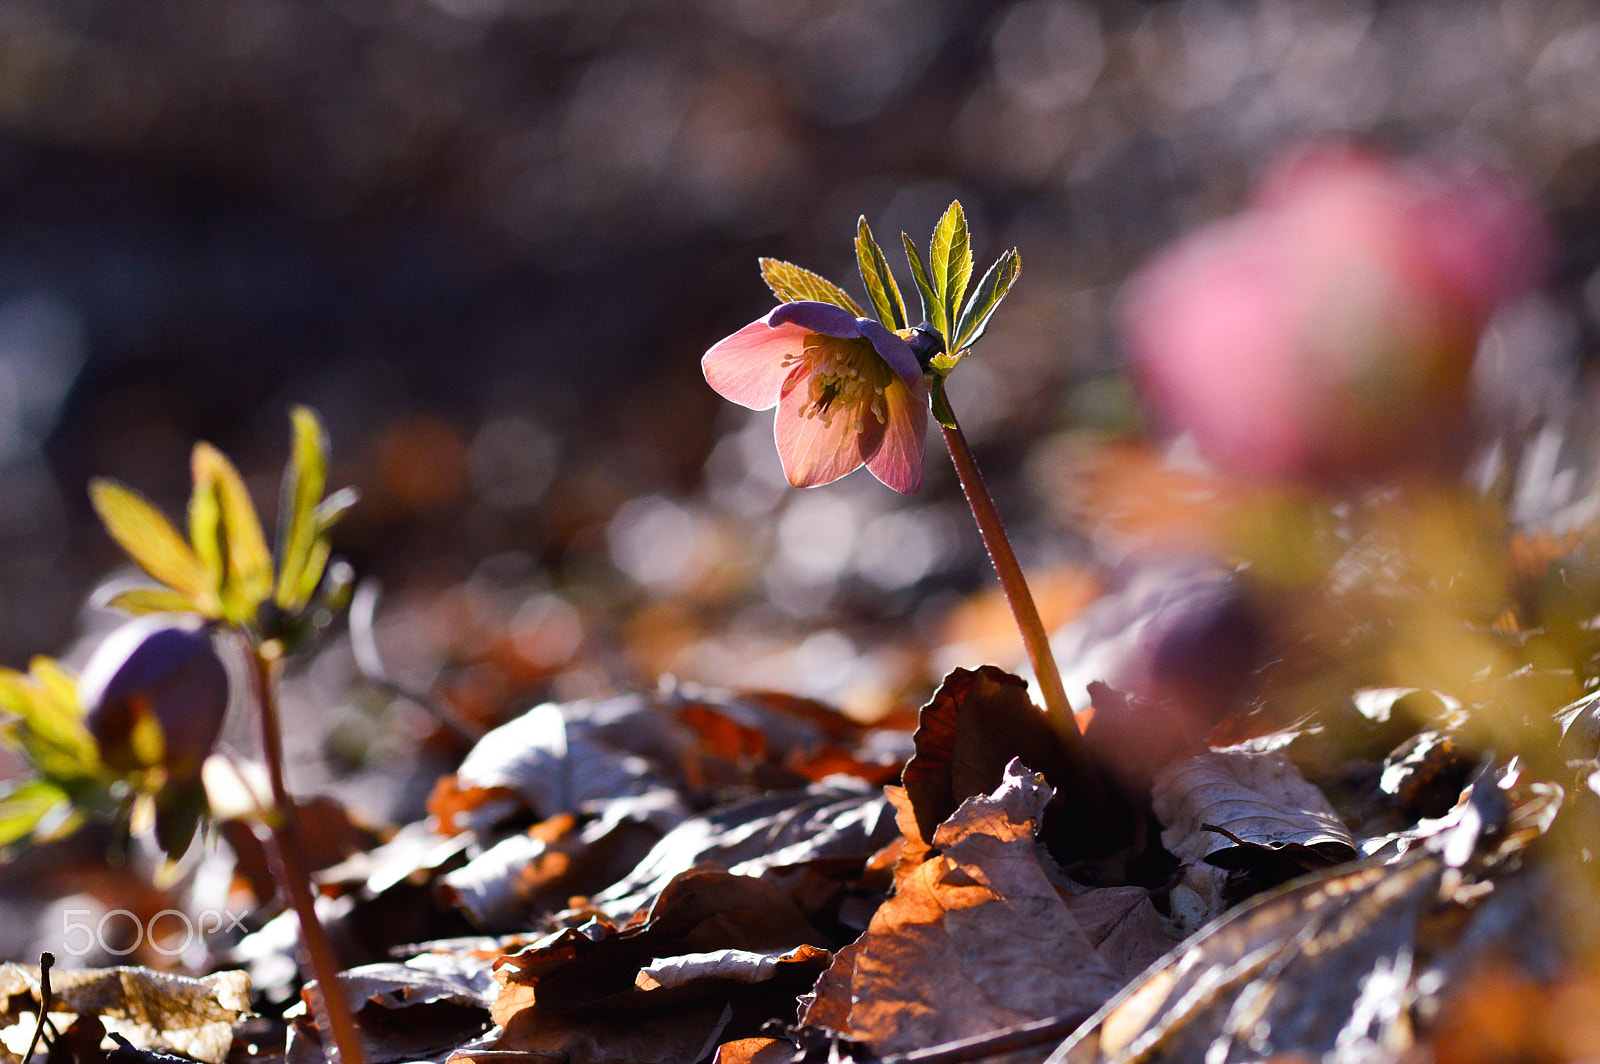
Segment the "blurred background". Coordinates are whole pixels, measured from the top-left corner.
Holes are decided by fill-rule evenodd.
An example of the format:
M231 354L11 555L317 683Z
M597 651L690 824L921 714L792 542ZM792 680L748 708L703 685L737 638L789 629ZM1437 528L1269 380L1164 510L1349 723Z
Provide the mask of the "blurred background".
M1016 662L1021 654L937 438L920 495L900 498L862 472L820 491L789 490L771 446L771 417L723 403L699 376L702 351L771 306L754 261L769 254L825 273L856 293L853 226L865 214L887 247L901 229L922 241L952 197L966 205L980 267L1016 245L1025 274L951 393L1050 618L1070 617L1094 591L1063 475L1086 438L1138 427L1112 323L1119 283L1177 234L1238 208L1271 158L1311 135L1348 132L1403 151L1463 151L1516 173L1549 209L1560 247L1550 288L1496 327L1540 373L1511 373L1530 409L1566 400L1600 322L1600 8L1574 0L1401 0L1397 2L1022 0L0 0L0 663L65 651L99 619L84 599L122 563L86 505L89 476L116 476L178 514L186 497L188 448L203 437L238 461L270 515L294 402L321 412L335 448L334 484L356 484L364 497L337 537L358 575L382 582L372 634L393 676L488 724L542 697L569 698L678 681L784 688L869 716L920 702L949 663ZM359 685L346 634L338 630L292 686L295 702L329 726L305 732L301 785L406 755L429 731L416 707Z

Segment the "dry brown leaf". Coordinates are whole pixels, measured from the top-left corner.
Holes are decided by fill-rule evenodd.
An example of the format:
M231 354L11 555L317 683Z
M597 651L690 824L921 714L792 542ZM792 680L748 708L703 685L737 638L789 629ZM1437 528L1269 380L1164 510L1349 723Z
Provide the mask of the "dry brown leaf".
M628 1060L664 1064L704 1059L723 1041L754 1036L768 1019L792 1019L796 993L813 982L828 959L824 940L780 889L762 880L714 870L681 874L669 884L641 923L619 931L574 929L555 935L501 961L499 977L504 985L492 1013L505 1032L494 1049L565 1055L572 1064ZM704 955L733 950L715 961Z
M1523 948L1532 914L1552 905L1519 874L1516 856L1547 826L1553 796L1535 790L1508 811L1506 797L1486 778L1450 817L1432 826L1432 834L1386 864L1380 857L1316 874L1243 904L1212 924L1122 992L1052 1052L1048 1064L1159 1061L1176 1064L1275 1059L1346 1061L1411 1059L1422 998L1447 988L1452 977L1498 949ZM1433 971L1422 980L1420 958L1428 960Z
M181 1053L210 1064L221 1064L232 1045L232 1023L250 1014L248 976L242 971L224 971L198 979L134 967L51 972L52 1013L93 1015L106 1022L107 1029L121 1033L138 1046ZM0 965L0 1026L9 1027L20 1021L20 1013L39 1000L39 968L7 963ZM33 1022L27 1024L31 1036Z
M1169 945L1147 898L1122 892L1106 911L1091 912L1096 903L1064 898L1042 864L1034 832L1052 793L1042 778L1013 761L994 794L969 799L935 832L934 844L941 852L905 875L895 896L879 908L867 932L846 953L850 966L846 1036L868 1042L880 1053L908 1051L1076 1010L1093 1009ZM826 976L806 1017L809 1023L836 1016L846 1007L839 990L845 981L841 970ZM1102 938L1094 940L1073 910L1081 905ZM1020 1053L1004 1059L1035 1059L1037 1054ZM1119 904L1126 906L1121 915L1109 915Z
M749 984L765 982L773 978L781 966L786 964L826 962L831 956L827 950L808 944L803 944L783 953L776 953L726 948L703 953L693 953L658 959L640 969L636 982L639 989L648 991L683 986L703 979L720 979Z
M396 1064L413 1061L443 1061L465 1043L482 1034L490 1026L489 1009L498 991L487 962L466 954L427 953L403 963L383 963L361 966L342 973L339 977L357 1020L368 1064ZM293 1017L285 1064L316 1064L326 1058L324 1047L332 1044L331 1032L322 1027L320 1014L307 1015L307 989Z
M1161 838L1169 851L1187 861L1217 861L1220 855L1248 846L1276 852L1302 853L1320 866L1354 858L1357 850L1353 837L1318 788L1307 782L1287 759L1278 754L1243 750L1208 751L1170 766L1156 778L1152 793L1156 815L1166 827Z
M1129 808L1108 809L1105 818L1085 816L1085 794L1092 794L1098 805L1101 785L1084 786L1083 779L1098 772L1094 765L1078 762L1052 731L1042 711L1029 698L1026 681L987 664L976 670L953 669L921 711L914 739L916 750L901 778L914 810L919 831L925 839L969 797L987 795L999 786L1010 760L1020 758L1057 788L1042 832L1053 853L1063 862L1102 856L1125 848L1134 838L1135 813Z
M733 1040L719 1047L713 1064L788 1064L794 1056L794 1048L788 1041L765 1037Z
M513 817L548 818L563 812L598 811L605 802L660 791L703 806L711 795L790 787L842 771L880 786L899 770L899 759L874 750L865 741L871 730L818 702L768 692L725 693L680 686L655 692L537 706L480 739L455 774L440 780L429 800L429 810L444 833L486 829Z
M675 877L697 866L716 864L740 875L773 878L782 873L816 868L842 879L860 875L868 858L896 836L892 811L879 790L851 777L835 777L800 790L778 792L727 804L687 820L663 838L629 875L592 898L592 904L619 922L652 903Z
M443 901L462 910L477 928L509 930L526 925L538 915L566 908L573 897L589 895L613 882L637 866L668 829L681 818L681 809L675 801L662 808L664 791L608 802L601 817L579 824L573 815L565 813L492 845L463 866L439 878L438 891Z
M585 716L576 716L584 707L568 712L552 702L537 706L484 736L473 748L454 775L441 778L427 804L445 834L487 827L528 810L542 818L580 810L586 802L642 794L655 786L648 761L615 748L595 737L593 723ZM626 708L633 709L643 698L625 696Z

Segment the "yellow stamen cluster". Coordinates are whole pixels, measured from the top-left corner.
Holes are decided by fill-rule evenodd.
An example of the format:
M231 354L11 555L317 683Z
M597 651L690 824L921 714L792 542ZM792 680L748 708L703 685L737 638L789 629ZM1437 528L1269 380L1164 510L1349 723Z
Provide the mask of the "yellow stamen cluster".
M804 411L805 418L820 417L825 427L831 427L834 414L847 410L852 431L859 432L863 429L863 411L870 410L880 424L887 424L888 419L884 393L891 372L870 346L870 341L813 335L806 338L801 353L785 358L782 366L789 368L805 363L810 398Z

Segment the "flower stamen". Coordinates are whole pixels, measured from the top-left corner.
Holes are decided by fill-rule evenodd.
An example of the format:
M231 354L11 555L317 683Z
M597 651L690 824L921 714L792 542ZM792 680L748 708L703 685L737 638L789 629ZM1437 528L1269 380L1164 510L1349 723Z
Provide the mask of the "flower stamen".
M831 427L835 416L842 413L848 418L851 431L861 431L864 424L863 411L870 411L879 424L888 425L888 413L883 397L887 382L886 370L868 342L821 335L807 336L801 352L785 357L782 364L788 371L803 364L808 384L809 400L801 415L807 418L820 418L825 427Z

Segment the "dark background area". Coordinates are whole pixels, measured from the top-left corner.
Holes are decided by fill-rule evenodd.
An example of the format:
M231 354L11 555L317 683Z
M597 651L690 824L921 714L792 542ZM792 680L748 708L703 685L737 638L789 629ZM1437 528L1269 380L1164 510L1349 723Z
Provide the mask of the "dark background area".
M709 344L767 309L754 259L768 254L815 268L858 292L850 240L863 213L889 248L902 229L922 241L952 197L966 204L981 266L1014 245L1026 262L1022 282L952 393L1032 569L1067 573L1082 549L1051 503L1047 466L1078 431L1133 424L1111 322L1117 284L1168 239L1237 206L1274 154L1316 134L1352 134L1407 151L1466 151L1517 172L1550 208L1563 249L1551 288L1501 333L1548 363L1582 360L1600 307L1594 187L1600 176L1600 9L1562 0L1351 2L828 0L0 0L0 662L63 651L84 628L83 598L121 563L86 505L90 475L122 478L177 515L187 492L187 450L202 437L235 457L270 514L293 402L319 409L335 446L334 478L364 492L338 539L356 569L385 583L377 636L395 673L488 720L528 697L565 697L679 678L785 687L867 712L923 692L956 641L950 618L990 579L945 460L931 445L927 488L903 500L861 474L823 491L792 493L776 478L768 414L745 415L704 386L697 359ZM345 751L364 751L383 712L351 695L349 655L333 649L293 697L340 705Z

